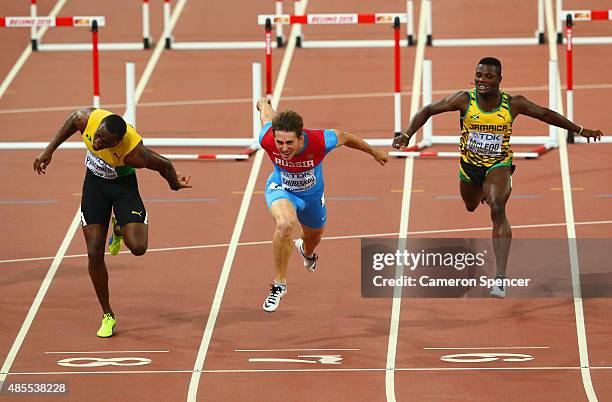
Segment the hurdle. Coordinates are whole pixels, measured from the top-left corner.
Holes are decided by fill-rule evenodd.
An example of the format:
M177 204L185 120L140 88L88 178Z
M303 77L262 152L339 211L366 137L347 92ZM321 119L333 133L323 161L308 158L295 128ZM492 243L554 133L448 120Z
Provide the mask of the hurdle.
M567 18L567 15L571 15L574 22L579 21L612 20L612 9L608 10L563 10L563 0L556 0L556 21L557 43L561 45L564 41L563 25ZM574 36L572 39L574 44L612 44L612 36L601 36L579 37Z
M251 104L252 110L252 137L240 138L180 138L176 137L162 138L143 138L144 145L151 147L245 147L236 153L204 154L162 154L162 156L175 160L246 160L259 149L259 134L261 127L259 116L255 105L262 95L262 68L260 63L252 63L252 100ZM136 126L135 81L135 67L133 63L126 63L126 110L123 117L131 126ZM48 142L0 142L0 150L21 150L44 149L48 146ZM59 149L86 149L83 141L67 141L60 145ZM0 17L0 27L3 21Z
M152 43L150 29L149 0L142 0L142 15L143 39L142 43L138 42L130 43L99 43L99 50L132 50L149 49ZM93 46L89 43L55 43L43 44L36 36L38 27L32 25L31 30L31 47L33 51L91 51ZM31 0L30 9L30 18L37 18L37 0Z
M503 46L526 45L536 45L545 43L544 26L544 0L537 0L537 28L534 37L495 38L464 38L442 39L434 39L432 32L433 26L431 0L422 0L429 3L428 12L426 21L427 45L432 46L444 47L459 46Z
M567 113L567 118L573 121L574 108L573 95L573 43L574 39L573 32L573 26L574 16L577 16L580 21L589 21L593 19L602 19L600 20L612 19L612 10L608 10L597 13L586 14L582 12L574 12L566 14L565 31L566 77L566 91ZM588 139L574 135L576 134L568 130L567 133L567 143L587 143ZM612 143L612 138L608 137L601 137L599 142Z
M92 37L92 42L88 47L92 50L93 68L93 107L99 108L100 104L99 65L98 26L105 26L105 17L99 16L83 16L61 17L14 17L9 16L5 17L0 17L0 27L16 28L23 27L37 28L44 27L91 27Z
M395 135L399 135L401 131L401 101L400 68L400 25L403 17L405 22L406 14L401 14L382 13L378 14L312 14L301 16L286 16L275 21L284 24L357 24L387 24L392 23L394 34L394 38L392 41L394 49L394 129ZM258 15L258 25L265 25L265 43L266 87L266 96L270 97L272 92L272 51L271 40L272 20L269 15ZM310 47L308 42L304 42L303 46L307 48Z
M407 148L405 151L395 151L389 152L389 156L404 157L439 157L443 158L450 157L460 157L460 152L445 152L423 151L425 149L434 145L449 145L447 144L459 145L460 136L434 135L432 118L430 118L423 127L423 135L422 140L412 147ZM549 125L549 136L511 136L510 141L511 145L540 145L533 150L528 152L514 152L513 156L516 158L534 159L554 148L558 147L558 143L556 133L556 127ZM423 65L423 92L422 97L423 105L431 104L432 100L432 64L431 60L424 60ZM549 63L549 108L552 110L557 110L556 90L557 88L557 62L552 59Z
M304 20L290 23L296 26L296 48L361 48L394 47L394 40L318 40L304 41L301 24L340 24L353 23L344 21L361 18L381 18L380 23L393 22L393 17L398 16L402 24L406 24L407 37L399 42L403 46L410 46L415 43L414 30L414 11L413 0L406 0L406 13L351 14L314 14L304 15L302 10L301 1L294 1L294 15L283 14L282 0L276 0L276 14L258 15L259 25L264 25L266 19L270 19L274 25L277 40L268 45L262 41L247 41L237 42L233 41L211 42L175 42L168 21L164 17L164 35L167 49L182 50L238 50L263 49L267 46L274 48L284 47L283 25L288 25L291 18L296 17ZM166 15L166 9L170 10L170 0L164 0L164 15Z

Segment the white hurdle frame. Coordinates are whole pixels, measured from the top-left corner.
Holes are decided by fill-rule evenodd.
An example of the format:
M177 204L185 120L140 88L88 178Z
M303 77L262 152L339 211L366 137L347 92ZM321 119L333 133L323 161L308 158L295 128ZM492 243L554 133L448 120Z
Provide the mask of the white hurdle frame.
M563 27L566 20L567 14L572 14L574 22L579 21L587 21L591 20L591 10L584 9L582 10L563 10L563 0L556 0L556 22L557 44L565 44L565 38L563 32ZM574 44L612 44L612 36L585 36L581 37L573 36L572 40ZM608 20L612 20L612 10L607 10L609 14Z
M142 12L143 42L106 43L100 43L97 50L134 50L149 49L151 45L150 23L149 0L142 0ZM91 43L43 43L37 39L37 29L34 25L31 29L31 47L33 51L91 51L92 47ZM33 18L37 17L37 0L31 0L30 9L30 16Z
M210 42L175 42L172 36L172 31L166 28L170 25L164 18L164 27L166 46L167 49L179 50L236 50L265 49L265 41L242 41L238 42L234 41ZM296 47L305 48L389 48L394 47L394 40L317 40L305 41L302 29L302 24L294 24L296 27ZM415 43L414 36L414 11L413 0L406 0L406 13L385 13L399 16L402 24L406 24L406 38L399 41L401 46L410 46ZM282 38L282 28L283 22L289 19L290 15L286 14L278 14L279 6L277 1L275 14L261 16L270 18L275 28L277 41L271 43L272 48L280 48L282 41L279 37L279 31ZM301 1L294 1L294 16L303 16L302 5ZM170 0L165 0L164 6L169 5Z
M537 28L534 37L482 38L464 38L442 39L434 39L432 31L433 28L431 0L422 0L429 3L428 11L429 10L426 21L427 45L432 46L444 47L467 46L503 46L526 45L537 45L545 43L544 26L544 0L537 0Z
M250 137L244 138L144 138L143 142L146 146L155 147L246 147L237 153L219 154L163 154L164 157L175 160L242 160L249 159L250 155L259 149L259 135L261 127L259 116L255 105L262 95L262 68L260 63L252 63L252 100L251 104L252 110L252 132ZM130 124L135 127L136 123L135 84L135 63L126 63L126 111L123 117ZM43 149L47 148L48 142L0 142L0 150L20 150ZM85 144L81 141L68 141L60 145L59 149L85 149Z

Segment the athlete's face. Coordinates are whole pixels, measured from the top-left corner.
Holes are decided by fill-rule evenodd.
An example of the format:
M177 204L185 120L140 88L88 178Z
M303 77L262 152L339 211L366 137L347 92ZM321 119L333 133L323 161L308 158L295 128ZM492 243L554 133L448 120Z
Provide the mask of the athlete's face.
M295 132L288 132L277 130L274 132L275 142L277 148L281 155L284 160L289 160L293 158L297 152L302 149L304 142L304 137L303 135L298 138Z
M101 126L95 131L92 143L93 150L98 151L104 149L113 147L119 143L119 139L113 134L108 131L104 126Z
M486 94L495 93L499 91L499 86L502 78L497 72L497 68L492 65L479 64L476 69L475 78L475 84L477 92L484 95Z

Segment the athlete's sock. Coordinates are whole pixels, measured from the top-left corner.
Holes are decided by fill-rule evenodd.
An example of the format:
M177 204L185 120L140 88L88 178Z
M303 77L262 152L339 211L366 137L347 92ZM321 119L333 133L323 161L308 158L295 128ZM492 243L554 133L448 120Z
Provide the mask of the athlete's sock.
M275 287L280 287L284 290L286 290L287 286L286 282L277 282L275 279L274 284Z

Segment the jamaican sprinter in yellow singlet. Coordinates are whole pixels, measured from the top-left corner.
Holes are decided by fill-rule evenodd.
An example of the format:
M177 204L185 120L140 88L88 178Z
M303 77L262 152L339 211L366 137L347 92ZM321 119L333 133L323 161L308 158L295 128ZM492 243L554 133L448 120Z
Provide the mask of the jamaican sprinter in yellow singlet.
M602 134L600 130L590 130L577 125L556 112L533 103L521 95L511 96L499 89L502 78L500 61L492 57L487 57L480 60L476 68L474 81L475 87L469 91L460 91L450 96L427 105L413 116L407 129L393 140L394 148L406 147L414 134L431 116L450 111L459 111L461 120L460 159L460 193L467 210L474 212L481 202L486 202L490 207L493 226L493 243L496 260L496 283L491 292L492 297L503 298L506 293L504 282L512 234L510 225L506 217L505 208L511 192L511 175L514 169L510 144L513 120L521 114L540 120L546 123L572 131L589 139L599 140Z
M460 145L461 155L459 176L461 180L471 183L482 184L488 172L498 167L505 166L512 166L512 151L510 145L510 138L512 131L512 116L509 109L509 94L501 92L501 101L497 107L491 111L483 111L478 103L477 91L475 87L469 93L469 104L461 118L461 130Z
M176 190L189 187L189 178L176 173L171 162L144 146L139 134L119 116L102 109L87 108L76 111L68 118L48 146L34 161L34 171L44 174L55 150L78 130L82 133L82 138L87 148L85 160L86 171L81 200L81 221L88 252L88 269L103 312L102 324L96 335L100 337L109 337L114 334L116 319L109 302L108 275L104 259L106 238L109 222L113 213L109 251L113 254L118 254L123 241L134 255L140 256L146 252L148 241L147 214L138 190L135 168L146 168L157 171L166 179L171 189Z

